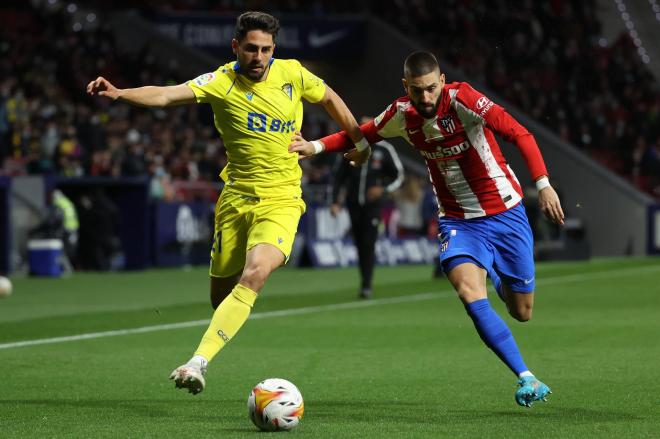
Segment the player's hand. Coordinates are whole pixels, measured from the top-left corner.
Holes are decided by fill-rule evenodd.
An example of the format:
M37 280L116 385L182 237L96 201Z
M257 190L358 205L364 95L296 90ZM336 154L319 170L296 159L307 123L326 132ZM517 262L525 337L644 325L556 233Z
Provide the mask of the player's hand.
M547 218L556 224L560 225L564 225L564 215L559 198L555 190L550 186L548 186L539 191L538 198L540 208Z
M119 98L121 90L118 89L107 80L103 77L99 77L95 80L90 82L87 87L87 93L91 95L96 94L100 96L105 96L115 100Z
M288 151L291 153L298 153L299 157L299 160L309 157L315 154L315 150L314 145L310 142L305 140L302 136L300 132L295 132L293 137L291 139L291 143L289 144Z
M384 188L381 186L373 186L368 188L366 194L366 198L368 202L373 202L379 199L383 196L384 192Z
M341 206L337 203L332 203L330 206L330 212L333 217L337 217L339 214L341 210Z
M371 149L370 147L360 151L354 148L345 153L343 157L349 160L350 165L356 167L361 166L368 161L371 154Z

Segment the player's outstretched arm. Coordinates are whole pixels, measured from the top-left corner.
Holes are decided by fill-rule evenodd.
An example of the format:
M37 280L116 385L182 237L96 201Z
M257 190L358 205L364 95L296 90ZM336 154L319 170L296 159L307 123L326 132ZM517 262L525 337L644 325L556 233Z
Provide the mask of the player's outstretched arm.
M99 77L95 80L90 82L87 87L87 93L91 95L105 96L115 100L119 99L134 105L149 107L162 107L195 103L196 99L193 91L188 85L184 84L173 86L146 86L137 88L119 89L103 77Z
M291 139L288 149L290 153L299 153L299 160L306 158L324 151L326 147L325 143L321 140L309 141L303 138L300 132L295 132L294 136ZM371 147L361 150L354 148L345 153L344 156L352 166L361 166L368 160L371 154ZM344 132L334 134L337 135L345 135ZM350 140L347 138L346 142L350 145ZM333 147L332 151L341 149Z

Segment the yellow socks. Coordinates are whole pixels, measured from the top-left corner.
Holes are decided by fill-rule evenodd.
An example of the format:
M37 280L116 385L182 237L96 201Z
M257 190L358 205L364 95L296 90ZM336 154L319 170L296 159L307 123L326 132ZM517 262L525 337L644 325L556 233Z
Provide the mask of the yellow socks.
M232 291L220 304L214 313L209 326L203 337L195 355L201 355L210 362L215 355L222 349L239 330L249 316L253 305L257 297L257 293L241 284L237 284Z

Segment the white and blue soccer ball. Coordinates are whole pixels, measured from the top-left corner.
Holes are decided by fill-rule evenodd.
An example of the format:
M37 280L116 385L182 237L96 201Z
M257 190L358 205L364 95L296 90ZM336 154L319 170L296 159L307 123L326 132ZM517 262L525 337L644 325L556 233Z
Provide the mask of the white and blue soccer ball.
M269 431L290 430L296 427L299 423L303 416L304 410L304 404L302 395L296 386L292 383L284 379L275 378L271 378L258 383L252 390L249 395L247 403L249 417L258 428L264 431Z

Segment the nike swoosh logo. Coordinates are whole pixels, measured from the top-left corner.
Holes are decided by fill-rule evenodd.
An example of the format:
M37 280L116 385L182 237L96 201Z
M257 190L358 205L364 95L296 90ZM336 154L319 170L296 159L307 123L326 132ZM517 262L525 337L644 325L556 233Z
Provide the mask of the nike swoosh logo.
M524 282L526 285L529 284L534 281L534 277L530 279L524 279Z
M334 31L324 34L320 34L315 30L311 31L309 35L309 45L313 48L319 48L330 44L334 42L342 39L348 34L348 30L344 29Z
M416 130L412 130L408 133L413 134L415 134L421 131L418 129Z

